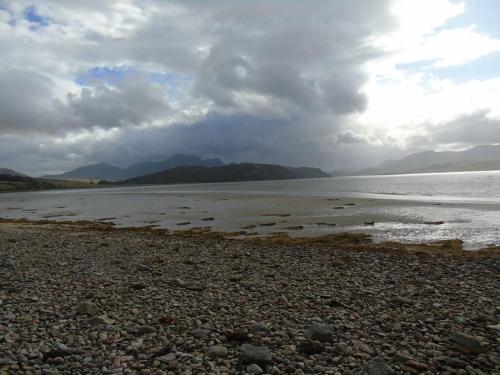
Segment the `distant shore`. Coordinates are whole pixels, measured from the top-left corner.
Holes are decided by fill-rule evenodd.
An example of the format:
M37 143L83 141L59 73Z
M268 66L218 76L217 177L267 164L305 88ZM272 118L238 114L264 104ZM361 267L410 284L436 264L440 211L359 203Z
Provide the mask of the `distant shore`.
M497 252L464 252L453 242L415 247L392 244L373 244L366 235L348 235L312 240L279 237L250 241L231 240L218 233L183 231L176 233L148 228L132 229L115 229L108 224L84 223L49 223L5 220L0 223L0 300L2 304L0 354L0 370L13 372L74 371L81 373L192 373L271 373L377 374L404 373L464 373L491 374L500 371L498 260Z

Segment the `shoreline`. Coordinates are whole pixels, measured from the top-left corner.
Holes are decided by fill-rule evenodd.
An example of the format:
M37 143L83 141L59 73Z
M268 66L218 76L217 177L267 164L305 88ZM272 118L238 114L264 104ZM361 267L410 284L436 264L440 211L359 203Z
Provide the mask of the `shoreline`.
M398 245L384 251L379 244L370 244L368 236L345 235L314 240L279 238L250 241L227 238L221 233L158 230L151 228L117 228L105 223L36 223L25 221L0 221L0 326L3 338L0 343L0 371L11 373L64 372L116 374L256 374L375 374L406 373L492 374L500 370L498 258L495 254L468 255L444 245L405 250Z
M266 235L256 235L246 238L244 231L227 232L213 230L210 226L185 229L171 230L150 225L127 227L121 227L112 222L77 220L79 221L62 221L44 220L12 219L0 218L0 226L6 225L44 228L48 230L72 230L110 232L140 233L160 236L202 239L218 239L248 243L268 245L287 246L301 245L306 246L325 246L332 247L341 246L347 251L363 251L379 253L428 255L437 256L450 256L478 258L500 258L500 246L492 246L474 250L463 250L463 240L458 239L442 240L418 243L405 243L394 241L383 241L375 242L370 234L359 232L340 232L331 234L312 236L291 236L285 233L281 233Z

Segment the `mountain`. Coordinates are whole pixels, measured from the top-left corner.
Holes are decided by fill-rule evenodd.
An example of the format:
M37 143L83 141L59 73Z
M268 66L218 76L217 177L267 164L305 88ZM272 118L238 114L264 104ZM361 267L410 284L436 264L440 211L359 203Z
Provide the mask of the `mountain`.
M448 151L442 152L428 151L412 154L399 160L389 160L384 162L377 167L363 170L359 170L354 174L358 175L369 174L393 174L416 173L448 172L461 171L500 170L500 145L481 145L462 151Z
M188 183L230 182L240 181L275 180L290 179L311 178L328 177L329 175L317 168L309 168L305 167L299 168L286 167L278 165L246 163L240 163L215 167L195 166L188 166L172 168L161 172L148 175L125 180L119 183L128 184L165 184Z
M26 176L22 174L15 171L11 169L5 168L0 168L0 175L7 176L7 175L14 176Z
M59 179L67 179L96 180L102 180L104 179L113 181L122 179L124 176L123 169L104 163L100 163L98 164L90 165L77 168L73 170L63 173L59 175L53 175L43 176L44 178Z
M216 166L221 166L225 164L219 159L202 159L198 156L190 155L176 154L171 157L163 161L156 162L148 161L132 165L124 169L103 163L85 166L77 168L59 175L53 175L43 176L44 178L57 179L103 180L112 181L117 181L159 172L168 169L181 166L205 166L209 167Z
M151 174L173 168L183 166L201 166L212 167L225 165L220 159L201 159L200 157L192 155L175 154L167 160L156 162L147 161L130 166L124 170L124 179L136 177Z

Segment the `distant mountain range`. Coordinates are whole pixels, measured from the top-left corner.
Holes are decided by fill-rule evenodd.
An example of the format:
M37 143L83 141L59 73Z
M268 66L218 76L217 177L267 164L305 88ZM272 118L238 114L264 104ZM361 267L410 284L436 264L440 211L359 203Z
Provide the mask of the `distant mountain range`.
M388 160L374 168L355 170L332 171L331 175L370 175L393 174L422 173L445 172L475 171L484 170L500 170L500 145L482 145L463 151L446 151L440 152L432 151L428 151L412 154L404 158L397 160Z
M23 177L26 176L22 174L15 171L11 169L4 168L0 168L0 175L7 176L19 176Z
M61 179L102 180L113 181L124 180L136 177L154 173L181 166L202 166L211 167L225 165L220 159L202 159L198 156L190 155L176 154L165 160L157 162L149 161L134 164L126 168L120 168L105 163L83 166L59 175L51 175L43 176L43 178L56 179Z
M330 177L329 175L319 169L305 167L295 168L269 164L241 163L215 167L197 166L188 166L172 168L161 172L134 178L119 182L119 184L160 184L183 183L199 183L222 182L245 181L272 180Z

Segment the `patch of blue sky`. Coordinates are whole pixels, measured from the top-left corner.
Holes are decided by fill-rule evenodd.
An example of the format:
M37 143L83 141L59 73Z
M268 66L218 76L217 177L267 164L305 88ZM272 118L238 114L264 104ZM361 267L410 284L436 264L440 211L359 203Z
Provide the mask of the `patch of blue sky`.
M471 25L476 25L478 31L486 33L494 37L500 38L500 22L498 21L500 13L500 1L496 0L465 0L466 7L465 12L458 16L451 19L446 23L445 27L450 28L467 27Z
M148 78L153 82L163 85L165 87L166 93L171 100L178 101L182 101L187 92L186 88L191 86L193 81L193 77L189 75L160 72L148 73Z
M133 68L128 66L97 66L90 69L86 72L76 77L75 82L79 85L83 86L88 84L94 81L104 81L110 84L116 84L123 80L127 75L133 74L137 71Z
M35 6L31 6L27 8L26 8L23 13L24 19L25 19L32 24L32 29L36 29L36 28L48 26L50 23L50 19L39 14L36 9Z
M447 79L457 84L463 83L472 80L485 80L497 77L500 77L500 53L497 52L464 64L445 67L438 67L434 66L434 61L426 61L397 65L397 68L405 72L412 73L419 73L428 74L440 79Z
M448 79L458 84L473 80L485 80L500 77L500 53L497 52L462 65L430 69L430 72L437 77L443 79Z

